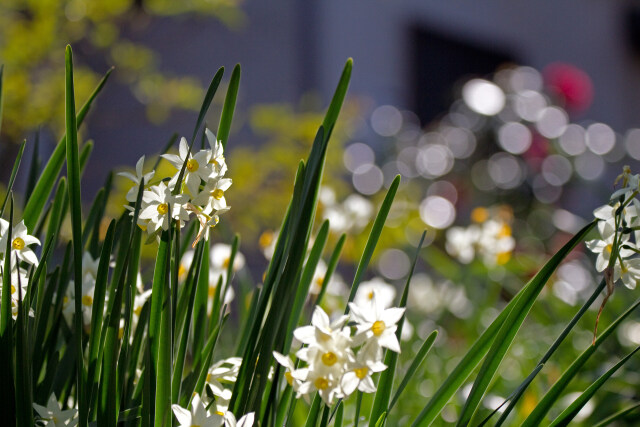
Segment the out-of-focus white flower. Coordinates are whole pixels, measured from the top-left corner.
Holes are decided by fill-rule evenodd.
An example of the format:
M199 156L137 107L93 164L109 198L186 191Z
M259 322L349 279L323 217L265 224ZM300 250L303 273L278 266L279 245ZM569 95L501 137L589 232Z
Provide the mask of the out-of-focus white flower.
M150 181L153 177L155 173L153 170L148 173L143 175L143 168L145 157L143 154L136 164L136 176L129 172L121 172L117 174L124 177L132 181L135 185L130 189L126 195L126 200L129 202L135 202L137 198L138 190L141 180L144 179L145 185L148 185Z
M321 260L319 260L310 286L309 293L317 296L320 292L324 284L327 270L327 265ZM347 290L346 285L338 273L334 271L326 288L327 295L344 296Z
M195 393L191 402L191 411L176 404L172 404L172 409L180 427L191 427L195 426L204 427L220 427L224 422L224 415L216 413L210 414L207 410L198 393Z
M381 277L376 277L368 281L361 282L354 298L354 303L359 306L364 306L369 303L375 298L378 303L385 308L391 307L393 305L396 295L396 291L395 287L387 283Z
M77 413L77 409L73 408L65 410L62 410L54 393L52 393L46 407L40 405L36 403L32 404L42 421L46 421L44 425L57 427L68 426L76 426L78 421L76 417Z
M384 347L400 354L400 346L397 338L395 334L397 327L397 322L401 319L404 314L405 309L394 307L385 309L383 305L377 302L377 298L375 296L370 303L362 306L352 303L348 303L353 317L356 322L357 333L365 336L367 340L372 340L377 343L380 347Z
M332 231L337 233L358 232L364 228L369 222L373 215L374 211L373 204L367 199L357 194L351 194L340 204L335 203L335 195L332 196L328 189L324 189L323 200L324 205L323 214L324 219L329 219Z
M473 260L475 255L475 251L474 247L477 243L480 232L479 227L473 225L466 228L460 227L458 226L449 228L446 233L446 242L445 246L448 253L452 256L456 258L461 262L467 264Z
M252 427L254 423L255 418L255 414L252 412L243 416L238 420L236 421L235 417L232 412L229 411L225 413L225 418L224 423L225 427Z
M14 320L17 320L19 300L24 299L28 288L28 278L27 271L21 268L14 268L11 272L10 284L12 316ZM2 288L3 272L0 271L0 298L2 295L3 290ZM29 312L29 316L34 316L34 311L30 307Z

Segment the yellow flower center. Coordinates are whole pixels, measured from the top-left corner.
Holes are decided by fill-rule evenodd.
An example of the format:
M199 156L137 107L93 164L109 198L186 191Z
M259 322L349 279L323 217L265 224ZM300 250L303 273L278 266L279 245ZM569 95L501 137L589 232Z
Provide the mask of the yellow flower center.
M487 209L483 207L478 207L474 209L473 209L471 213L471 219L472 221L477 223L481 223L485 222L488 218L489 214Z
M359 379L364 379L368 374L368 368L366 367L361 367L363 368L358 368L354 369L354 372Z
M211 299L212 298L215 296L217 285L212 285L214 286L209 286L208 291L208 295Z
M199 165L196 159L191 159L187 161L186 167L189 172L195 172L199 169Z
M84 295L83 297L82 295L82 304L88 307L91 307L93 303L93 299L92 297L88 295Z
M159 214L164 215L168 212L168 204L164 203L158 205L157 210Z
M375 291L371 290L368 295L368 299L371 300L374 298L374 292Z
M329 383L327 379L323 377L318 377L314 382L314 386L319 390L324 390L329 387Z
M613 249L613 245L612 244L608 244L605 248L604 251L607 255L611 253Z
M496 255L496 263L499 265L503 265L507 263L511 257L511 253L509 252L502 252Z
M624 274L628 272L628 268L622 263L620 263L620 265L621 273ZM13 287L12 288L13 290Z
M16 291L16 287L15 289L14 285L11 285L11 294L14 294Z
M498 234L498 237L508 237L512 235L512 231L511 227L507 224L503 224Z
M207 382L211 382L212 377L211 374L207 374L206 380Z
M221 189L216 189L211 192L212 197L213 197L217 200L219 200L223 198L224 196L224 191Z
M142 305L139 306L134 309L134 313L139 317L142 309Z
M385 323L383 321L377 320L379 321L374 322L371 328L371 330L375 336L380 336L384 331L386 327Z
M13 240L12 245L13 249L18 250L23 250L25 247L25 243L23 239L19 237L17 237Z
M262 248L266 248L267 247L272 243L273 239L273 232L269 230L262 233L259 238L259 244Z
M337 357L335 353L329 351L329 352L324 353L321 358L322 362L327 366L331 366L335 364L337 361Z
M291 373L292 372L287 371L286 373L285 371L285 378L290 386L293 386L293 377Z
M223 268L227 269L229 266L230 262L230 258L228 257L224 259L223 264L222 263Z

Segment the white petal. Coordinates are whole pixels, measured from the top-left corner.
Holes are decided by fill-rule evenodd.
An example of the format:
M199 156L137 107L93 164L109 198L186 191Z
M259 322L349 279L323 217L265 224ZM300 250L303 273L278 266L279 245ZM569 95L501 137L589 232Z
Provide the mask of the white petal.
M176 404L172 404L172 409L176 418L180 424L181 425L187 426L191 426L192 415L191 414L188 410L183 408Z

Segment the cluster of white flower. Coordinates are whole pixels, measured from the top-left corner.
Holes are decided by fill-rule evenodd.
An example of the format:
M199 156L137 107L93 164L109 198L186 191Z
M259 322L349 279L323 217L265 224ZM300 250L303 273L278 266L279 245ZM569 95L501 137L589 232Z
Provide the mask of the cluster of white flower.
M355 193L351 194L344 200L341 203L337 202L334 190L328 187L321 187L319 194L319 200L323 219L329 219L331 226L331 230L336 233L357 233L363 229L370 221L374 213L374 208L372 203L367 199Z
M94 295L98 271L99 259L94 259L89 252L84 252L82 262L82 284L81 305L83 316L83 324L85 331L89 332L91 321L94 299ZM138 319L143 306L152 293L150 289L145 291L140 274L138 273L136 292L134 299L133 316L133 326L137 325ZM68 325L72 324L74 313L75 315L75 288L74 281L70 280L63 301L63 306L62 313ZM124 319L121 319L120 336L124 331ZM105 297L104 311L106 312L108 303L108 293Z
M208 293L208 303L207 308L209 315L213 307L213 300L216 292L217 286L220 281L224 284L227 278L227 272L230 261L232 247L229 244L217 243L211 246L209 268ZM179 281L183 282L186 278L192 263L194 255L194 250L187 250L181 258L178 275ZM232 272L236 272L245 266L246 260L244 256L241 252L237 251L234 258L234 262ZM223 298L223 304L229 304L233 301L235 294L233 288L229 285Z
M9 222L0 218L0 298L3 290L2 287L4 262L5 258L9 257L11 266L10 277L11 302L12 316L16 320L18 312L18 305L20 294L24 299L28 286L28 269L23 268L28 265L37 266L39 262L37 257L30 246L34 244L40 245L40 241L29 234L23 220L12 228L10 248L9 253L7 253ZM31 309L30 315L34 314Z
M189 218L191 213L196 215L200 223L200 229L196 242L202 237L208 238L208 230L219 222L219 216L229 210L225 197L225 191L233 184L230 178L223 178L227 170L222 144L209 129L204 129L211 149L203 149L194 154L189 152L189 147L185 138L180 139L179 155L169 154L161 155L166 159L178 170L166 185L164 181L149 186L149 181L154 177L155 171L143 174L144 156L136 163L136 175L127 172L119 173L134 182L135 186L126 194L127 201L135 203L139 184L144 178L145 187L138 221L138 225L147 231L150 236L157 236L161 230L167 230L171 220L179 221L181 228ZM173 191L176 185L183 165L185 165L183 179L178 193L174 195Z
M400 345L396 336L397 323L404 314L405 308L385 308L374 293L373 297L362 305L350 303L350 314L341 316L332 322L329 317L320 307L316 306L312 319L311 325L298 328L294 332L294 337L305 346L296 352L296 357L306 365L297 369L290 356L274 352L277 362L285 368L285 377L288 383L296 392L298 398L302 396L307 398L316 391L327 405L331 405L336 398L346 398L357 389L363 392L372 393L376 391L376 387L371 377L374 373L383 371L387 367L382 363L383 353L382 348L386 348L395 352L400 353ZM346 324L350 320L355 321L355 333L352 337L352 328Z
M201 397L198 393L194 394L191 404L191 411L174 404L172 408L180 426L207 426L216 427L220 426L231 427L249 427L253 425L254 419L254 413L248 414L236 421L232 412L227 409L232 396L232 388L237 379L242 360L236 356L217 362L209 368L205 386L206 394Z
M479 207L472 210L471 217L474 223L465 228L457 226L450 228L446 234L446 249L449 254L465 264L470 263L478 255L488 267L505 264L510 258L515 245L510 224L510 215L501 208L488 209L483 207Z
M635 288L640 276L640 257L631 257L639 252L638 245L640 241L640 202L636 197L640 192L640 175L632 175L628 167L625 167L623 174L618 178L622 180L622 188L613 193L611 200L611 204L602 206L594 210L594 216L599 220L597 226L601 239L595 239L587 242L587 247L593 252L597 254L596 265L596 271L601 272L607 268L613 253L617 252L616 258L612 264L613 281L621 280L625 286L631 289ZM633 241L630 239L633 234Z
M202 427L249 427L253 426L255 416L253 412L242 416L238 421L232 412L228 411L225 413L207 411L206 405L201 401L199 394L195 393L191 402L191 411L176 404L172 404L172 409L176 418L179 423L179 427L191 427L195 426Z

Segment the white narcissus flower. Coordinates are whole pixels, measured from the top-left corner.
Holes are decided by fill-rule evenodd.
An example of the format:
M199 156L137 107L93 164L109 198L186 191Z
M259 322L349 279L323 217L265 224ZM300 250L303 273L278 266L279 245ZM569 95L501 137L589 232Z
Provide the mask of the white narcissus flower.
M597 254L596 265L596 271L601 272L607 267L613 248L616 232L613 225L607 221L602 221L598 223L598 225L602 240L596 239L586 242L586 245L588 249ZM620 257L624 259L634 254L632 250L620 247L619 252ZM624 244L629 239L629 235L621 235L621 244Z
M356 388L361 392L372 393L376 392L376 387L371 376L372 374L383 371L388 367L378 359L378 350L376 346L369 343L364 345L358 353L355 361L349 365L349 369L344 374L341 381L341 386L344 394L348 396L354 392Z
M327 270L327 265L323 260L319 260L309 289L309 294L318 296L324 284ZM338 273L334 271L329 282L326 286L326 292L328 295L345 296L347 292L346 285Z
M10 284L12 316L14 320L17 320L19 300L24 299L28 288L28 278L27 271L21 268L14 268L11 272ZM0 298L2 294L2 283L3 277L2 266L0 266ZM34 316L34 311L30 307L29 312L29 316Z
M367 341L372 341L376 343L381 347L387 348L397 353L400 353L400 346L397 338L395 334L397 327L397 322L401 319L404 314L405 309L395 307L386 309L374 298L370 303L364 306L359 306L353 303L349 303L352 317L356 322L357 334L364 336Z
M614 269L614 280L621 279L623 283L627 288L631 289L635 289L636 285L640 279L640 258L632 258L634 259L622 260L622 266L620 262L616 262Z
M216 362L209 370L206 379L207 384L210 386L216 396L228 401L232 396L232 391L224 387L223 383L225 384L232 385L237 380L237 376L243 359L239 357L232 357Z
M191 402L191 411L188 410L176 404L172 404L172 409L176 418L179 423L179 427L191 427L195 426L204 427L220 427L224 422L224 416L217 413L209 414L201 400L199 394L195 393Z
M225 427L252 427L254 423L255 419L255 414L252 412L241 417L240 419L236 421L235 417L232 412L229 411L225 413L225 418L224 423Z
M211 130L205 128L205 133L207 137L210 147L211 147L209 163L212 167L212 172L208 179L216 179L225 175L227 168L226 161L224 155L224 149L221 142L216 137Z
M341 331L348 319L348 316L344 315L331 322L328 316L321 307L316 306L312 318L311 325L300 327L294 330L294 337L299 341L305 344L312 345L319 341L330 339L332 334L337 331Z
M169 226L169 222L170 218L178 220L182 222L188 220L189 216L188 212L184 209L184 205L187 201L186 196L181 194L175 195L171 195L171 188L167 186L162 182L157 185L152 187L144 192L143 199L145 206L139 215L140 219L148 221L147 230L150 234L161 229L166 231ZM171 214L169 211L169 206L171 206Z
M209 182L199 193L195 194L191 202L196 205L205 207L205 210L212 211L226 210L227 206L225 195L225 191L231 186L232 182L231 178L221 178L221 179Z
M179 146L179 155L167 154L163 154L162 157L168 160L178 171L170 181L170 187L172 188L176 185L182 166L186 163L183 180L191 195L197 194L202 180L207 181L212 173L212 168L209 162L211 154L208 150L202 150L194 154L189 152L189 147L186 138L182 137Z
M359 286L353 301L356 305L363 306L367 304L375 298L383 307L387 308L393 305L396 295L396 291L395 287L387 283L382 278L376 277L371 280L362 282Z
M143 174L143 168L145 157L146 156L142 156L136 164L136 176L129 172L121 172L117 174L124 177L132 181L135 185L130 189L126 195L126 200L129 202L135 202L137 198L138 191L141 180L144 179L145 185L148 185L150 181L153 177L155 173L153 170L147 174Z
M19 261L24 261L35 266L37 266L39 262L37 257L29 246L33 244L40 245L40 241L36 238L29 235L23 220L21 222L14 226L11 235L10 251L11 261L12 265L15 261L16 255ZM0 254L7 256L6 252L8 235L8 229L9 223L4 220L0 220Z
M293 372L296 370L295 365L289 356L285 356L275 351L274 350L273 355L277 362L285 368L284 376L288 384L292 387L294 391L297 391L301 383L300 381L293 376Z
M78 421L75 417L77 413L77 409L74 408L62 411L54 393L52 393L46 407L40 405L36 403L32 405L40 417L41 420L46 421L45 425L57 427L67 426L67 427L76 425Z

